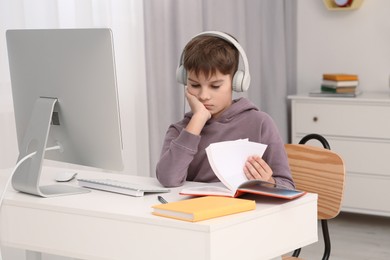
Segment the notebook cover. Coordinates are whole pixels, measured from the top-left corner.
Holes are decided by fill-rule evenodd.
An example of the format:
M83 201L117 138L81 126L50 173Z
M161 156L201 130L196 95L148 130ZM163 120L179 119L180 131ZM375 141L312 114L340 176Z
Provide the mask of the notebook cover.
M155 215L177 219L194 222L213 218L237 213L252 210L256 208L256 204L254 200L249 200L236 198L213 196L206 196L204 197L200 197L164 204L160 204L153 206L154 211L152 213Z

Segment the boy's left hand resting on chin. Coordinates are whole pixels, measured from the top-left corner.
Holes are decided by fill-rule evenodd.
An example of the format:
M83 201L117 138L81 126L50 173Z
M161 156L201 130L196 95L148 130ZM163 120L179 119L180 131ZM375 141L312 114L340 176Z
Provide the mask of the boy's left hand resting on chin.
M258 156L249 156L247 160L244 167L244 172L246 176L249 180L257 179L274 183L275 182L273 178L272 177L273 172L269 165L260 157Z

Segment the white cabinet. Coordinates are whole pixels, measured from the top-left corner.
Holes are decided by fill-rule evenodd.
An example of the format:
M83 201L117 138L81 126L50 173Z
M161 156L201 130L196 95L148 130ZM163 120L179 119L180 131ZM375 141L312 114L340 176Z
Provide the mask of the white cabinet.
M355 98L308 97L307 95L298 95L290 96L292 112L291 117L291 131L292 143L298 143L303 136L312 133L322 134L329 142L331 149L341 155L345 162L347 171L345 192L342 210L344 211L378 215L390 216L390 93L385 93L364 93ZM320 146L319 142L310 142L310 144Z

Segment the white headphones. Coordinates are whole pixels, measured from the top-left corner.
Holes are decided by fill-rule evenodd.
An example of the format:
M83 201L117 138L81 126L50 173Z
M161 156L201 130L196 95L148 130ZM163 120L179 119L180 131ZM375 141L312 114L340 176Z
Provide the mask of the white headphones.
M229 42L235 46L239 53L242 58L244 67L244 71L239 69L235 73L233 77L232 83L232 87L234 91L239 92L243 92L248 90L250 84L250 80L249 67L248 60L244 50L238 42L234 38L227 34L217 31L205 31L193 37L194 38L198 36L205 35L218 37L223 39ZM183 65L184 57L184 51L183 51L180 58L180 62L178 67L176 71L176 78L179 84L180 83L186 86L187 82L187 72Z

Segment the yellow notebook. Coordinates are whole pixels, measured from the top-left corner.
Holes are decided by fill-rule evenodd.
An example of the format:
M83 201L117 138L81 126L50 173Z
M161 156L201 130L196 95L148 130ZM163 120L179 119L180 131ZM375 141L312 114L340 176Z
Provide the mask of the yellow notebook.
M152 214L181 220L194 222L237 213L252 210L256 208L256 204L255 201L236 198L212 196L207 196L203 197L199 197L165 204L160 204L153 206L154 210Z

